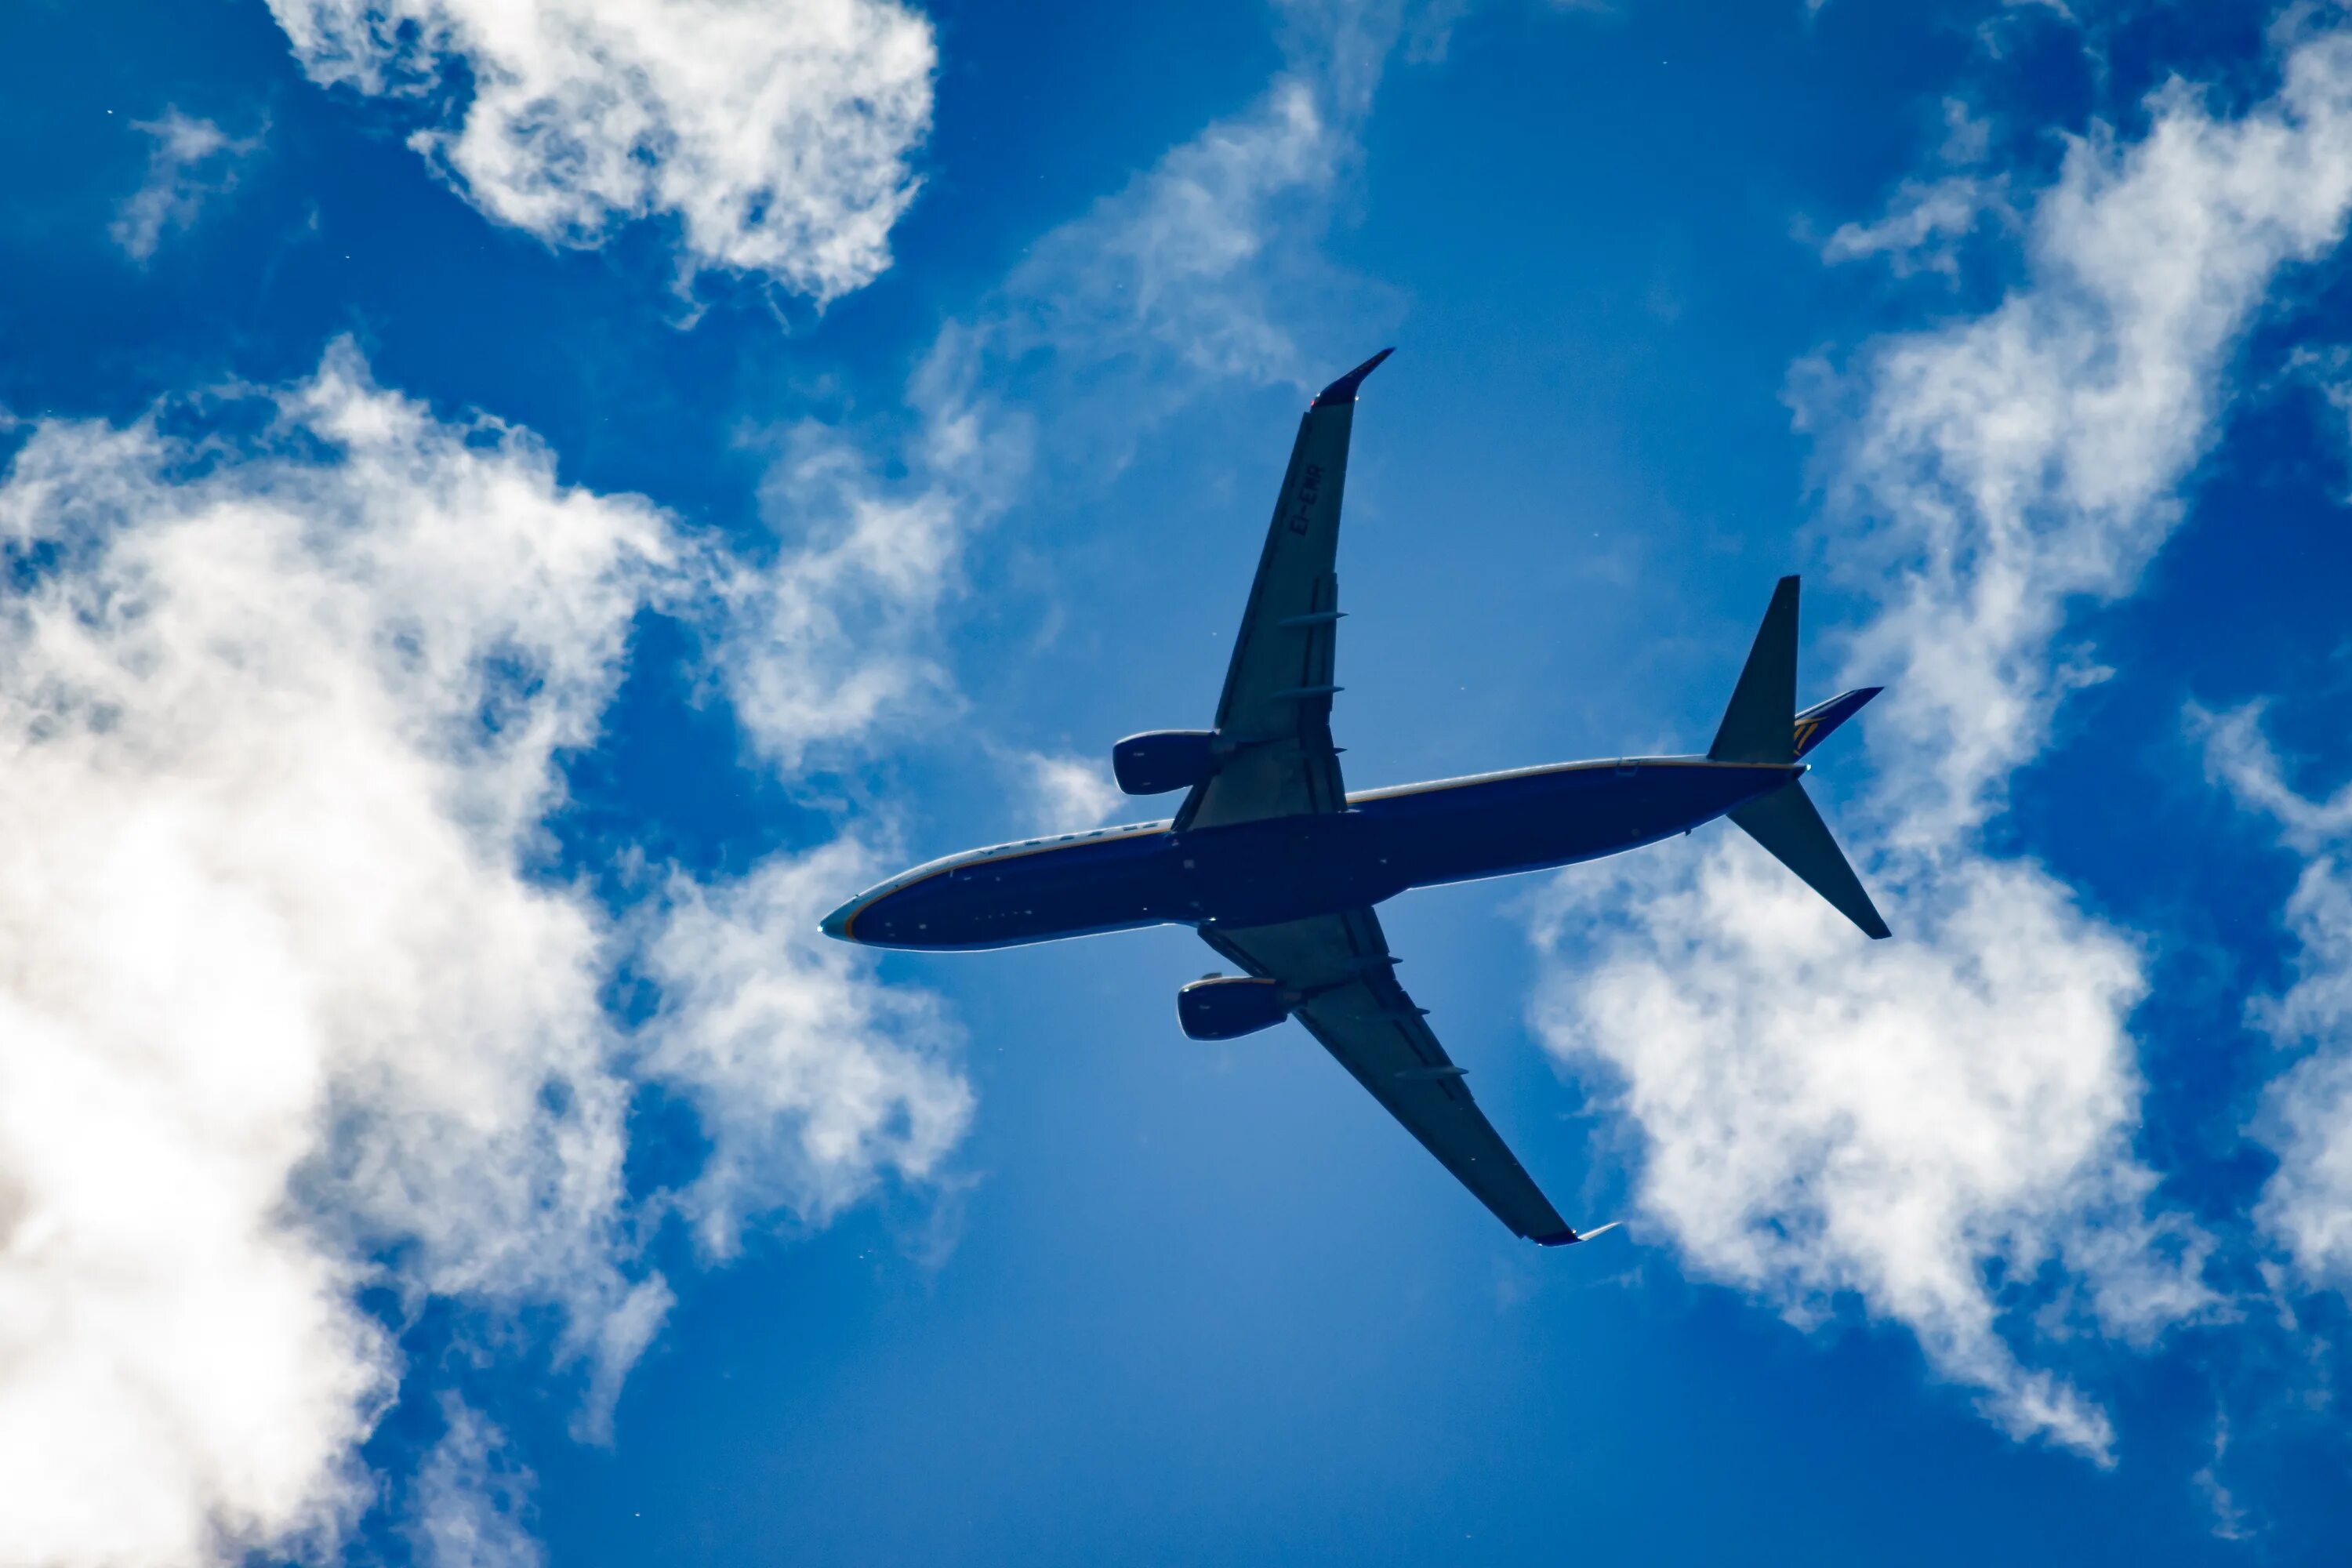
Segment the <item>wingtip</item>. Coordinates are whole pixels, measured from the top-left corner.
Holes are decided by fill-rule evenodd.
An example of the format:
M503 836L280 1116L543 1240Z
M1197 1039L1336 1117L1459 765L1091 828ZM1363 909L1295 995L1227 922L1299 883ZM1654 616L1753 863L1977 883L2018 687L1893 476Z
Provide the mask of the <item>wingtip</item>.
M1317 408L1350 404L1356 400L1358 391L1363 380L1394 352L1393 347L1384 348L1357 367L1331 383L1314 400L1310 406Z
M1580 1233L1570 1228L1551 1236L1533 1237L1539 1246L1557 1247L1571 1245L1589 1240L1618 1227L1622 1222L1612 1221Z
M1854 924L1873 942L1889 940L1893 934L1890 927L1865 891L1863 895L1863 908L1851 915Z

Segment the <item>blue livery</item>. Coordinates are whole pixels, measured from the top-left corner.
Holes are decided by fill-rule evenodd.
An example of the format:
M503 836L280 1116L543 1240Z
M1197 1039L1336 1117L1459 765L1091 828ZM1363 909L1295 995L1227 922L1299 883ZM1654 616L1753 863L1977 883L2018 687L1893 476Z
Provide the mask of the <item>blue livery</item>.
M1648 757L1561 764L1351 794L1342 813L1280 817L1180 833L1166 820L975 849L919 866L853 899L823 922L826 934L874 946L929 950L982 950L1165 923L1243 929L1377 903L1408 889L1575 863L1678 835L1787 784L1803 766L1712 763L1703 758Z

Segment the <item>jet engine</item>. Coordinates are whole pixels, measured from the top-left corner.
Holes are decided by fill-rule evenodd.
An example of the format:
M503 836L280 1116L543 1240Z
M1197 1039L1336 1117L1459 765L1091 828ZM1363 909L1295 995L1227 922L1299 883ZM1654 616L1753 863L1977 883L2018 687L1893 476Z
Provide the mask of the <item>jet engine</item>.
M1196 731L1164 731L1134 734L1117 742L1113 749L1114 774L1120 788L1129 795L1149 795L1191 787L1213 775L1222 760L1215 755L1215 732Z
M1286 1020L1295 999L1277 981L1261 978L1213 975L1183 985L1177 995L1180 1026L1190 1037L1202 1040L1229 1039L1270 1027Z

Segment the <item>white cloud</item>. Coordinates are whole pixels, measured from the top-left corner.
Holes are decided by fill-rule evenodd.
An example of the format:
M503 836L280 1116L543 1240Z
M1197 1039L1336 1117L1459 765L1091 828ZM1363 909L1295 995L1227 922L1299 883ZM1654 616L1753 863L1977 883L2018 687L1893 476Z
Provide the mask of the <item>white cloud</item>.
M2207 1463L2191 1476L2191 1487L2205 1503L2212 1520L2211 1533L2219 1539L2236 1542L2255 1538L2248 1510L2239 1502L2220 1474L2229 1454L2231 1431L2227 1415L2217 1415L2210 1456Z
M2352 1292L2352 784L2325 801L2307 798L2287 784L2280 760L2261 729L2262 705L2254 703L2221 715L2190 710L2191 726L2202 738L2208 774L2248 808L2273 817L2286 844L2307 857L2284 912L2294 945L2295 979L2283 994L2253 999L2248 1009L2249 1021L2301 1058L2267 1086L2255 1131L2280 1160L2256 1207L2256 1220L2307 1284Z
M2104 131L2076 143L2028 219L2029 280L1983 318L1877 343L1842 378L1820 370L1802 402L1830 459L1830 556L1881 602L1851 645L1848 675L1892 688L1865 721L1878 777L1850 825L1898 933L1895 943L1864 945L1742 843L1652 850L1622 868L1601 903L1562 893L1541 935L1560 964L1543 994L1546 1037L1570 1063L1601 1067L1638 1135L1641 1206L1699 1273L1743 1286L1802 1319L1846 1291L1865 1313L1908 1326L1940 1374L1975 1387L2002 1426L2104 1458L2108 1424L2093 1401L2024 1353L2084 1328L2137 1342L2213 1305L2199 1277L2205 1243L2182 1219L2151 1211L2154 1179L2130 1148L2140 1086L2126 1026L2146 982L2138 951L2036 865L1989 858L1979 837L2017 767L2041 751L2062 693L2103 673L2056 644L2070 604L2126 593L2181 515L2177 488L2211 440L2228 359L2280 271L2336 245L2352 195L2352 38L2323 35L2291 52L2277 95L2230 119L2177 83L2151 99L2148 133L2128 143Z
M1009 281L1014 331L1097 361L1136 355L1149 373L1278 381L1301 374L1298 352L1284 322L1284 288L1321 270L1310 242L1322 235L1329 190L1355 155L1355 115L1318 76L1284 72L1249 110L1210 125L1087 215L1043 239Z
M1027 420L919 374L909 397L915 426L904 479L885 479L877 462L843 431L809 422L788 431L765 482L764 510L789 539L772 561L737 571L730 588L730 629L718 647L717 660L740 720L755 748L787 771L798 768L809 752L953 702L951 682L927 649L939 609L961 587L964 552L971 535L1007 505L1027 461Z
M2090 671L2048 655L2070 601L2125 594L2181 516L2175 488L2210 442L2227 356L2282 267L2322 256L2339 241L2352 189L2352 40L2333 36L2306 44L2287 58L2282 92L2235 121L2213 119L2194 91L2178 83L2155 95L2147 136L2124 146L2105 132L2073 145L2056 185L2039 199L2028 237L2032 280L1980 320L1882 344L1853 380L1870 401L1829 433L1840 510L1895 520L1882 530L1853 530L1838 542L1858 568L1893 574L1897 600L1864 634L1853 661L1895 679L1873 741L1900 770L1906 837L1938 845L1997 810L2003 781L2041 745L2056 699Z
M1822 247L1824 261L1834 264L1881 257L1898 278L1924 270L1956 278L1958 268L1958 245L1988 216L2012 220L2004 180L1958 173L1931 181L1906 179L1899 187L1886 215L1868 224L1850 223L1840 226Z
M311 380L258 398L268 427L196 405L163 426L39 425L0 484L0 534L31 568L0 612L0 1466L11 1478L0 1562L184 1563L331 1541L369 1499L353 1452L402 1375L394 1343L355 1302L362 1286L390 1287L409 1316L436 1296L503 1317L552 1308L556 1359L584 1379L581 1427L593 1436L670 1298L634 1255L635 1212L622 1187L625 1109L646 1054L690 1058L701 1029L724 1030L733 1072L791 1068L763 1119L713 1121L713 1170L761 1169L769 1138L791 1143L800 1184L761 1187L749 1209L802 1203L816 1224L886 1170L928 1172L958 1128L962 1083L934 1052L868 1034L919 1004L885 1000L854 959L688 970L655 1035L625 1037L598 1002L624 940L578 889L538 877L564 752L592 743L641 609L708 593L712 570L650 504L562 487L541 444L493 423L449 424L372 383L354 352L338 344ZM727 892L685 889L677 902L715 941ZM823 853L761 868L762 886L820 874ZM753 1026L799 1005L800 1032L762 1039ZM757 1016L729 1013L728 984L758 994Z
M1064 832L1097 826L1107 821L1129 801L1100 762L1069 756L1032 753L1029 760L1039 808L1040 827L1055 827Z
M877 879L874 859L853 845L839 842L804 857L772 858L740 884L714 889L681 882L673 889L675 905L646 951L647 969L665 993L665 1013L651 1030L645 1072L688 1098L715 1148L698 1180L677 1199L709 1256L731 1256L746 1224L783 1210L818 1225L866 1194L887 1171L928 1177L961 1139L973 1110L969 1085L936 1066L954 1034L928 994L871 984L866 962L851 949L818 934L818 921L850 889Z
M2352 783L2323 801L2304 796L2285 781L2284 765L2261 726L2266 705L2256 701L2220 714L2192 704L2186 713L2191 732L2201 741L2208 776L2248 807L2274 818L2289 846L2309 854L2352 837Z
M1251 105L1208 125L1082 216L1043 238L1007 281L995 320L981 324L982 345L1013 362L1040 348L1086 365L1118 365L1131 385L1120 411L1130 425L1143 423L1200 384L1227 378L1318 385L1347 364L1330 364L1329 331L1362 289L1329 263L1320 248L1361 159L1360 134L1388 58L1407 25L1405 5L1343 0L1294 0L1282 10L1286 63ZM1444 6L1423 8L1417 20L1444 22ZM1301 331L1315 334L1309 352L1297 346Z
M534 1478L507 1454L505 1435L485 1417L453 1396L443 1399L445 1432L418 1469L411 1504L412 1535L422 1568L540 1568L546 1555L521 1519Z
M1867 223L1849 222L1839 226L1822 246L1822 258L1832 265L1882 257L1897 278L1928 270L1957 279L1960 244L1989 216L2012 231L2020 220L2011 204L2009 177L1981 168L1990 149L1991 126L1959 98L1946 98L1942 106L1945 134L1936 157L1944 172L1933 179L1909 175L1901 181L1884 216Z
M712 268L763 275L821 303L865 286L889 265L888 233L916 195L910 158L929 131L937 47L928 21L898 0L800 0L786 5L721 0L268 0L308 75L369 94L438 95L459 65L470 89L455 122L419 131L410 141L487 216L558 244L595 245L619 222L663 215L677 219L684 275Z
M2082 916L2050 876L2032 866L1969 858L1907 892L1896 942L1867 945L1816 896L1743 839L1712 829L1712 839L1645 851L1556 883L1538 938L1564 960L1540 994L1535 1021L1551 1049L1599 1073L1610 1100L1639 1130L1642 1212L1706 1275L1760 1294L1801 1324L1826 1321L1844 1299L1910 1328L1940 1373L1980 1391L1985 1411L2005 1429L2105 1457L2113 1436L2104 1413L2063 1380L2020 1362L2004 1331L2093 1328L2139 1342L2207 1303L2195 1277L2204 1246L2183 1226L2143 1215L2153 1180L2129 1152L2138 1095L2126 1017L2146 988L2134 946ZM2053 1299L2036 1273L2048 1267L2075 1283Z
M1060 834L1089 829L1110 821L1114 814L1138 804L1119 790L1104 763L1083 757L1024 751L1007 757L1025 798L1033 804L1029 827L1038 833Z
M234 189L241 164L260 148L263 133L234 138L210 120L189 116L171 107L158 121L134 121L131 127L152 139L146 174L141 187L123 201L109 231L111 237L134 261L150 260L168 232L191 228L207 200Z

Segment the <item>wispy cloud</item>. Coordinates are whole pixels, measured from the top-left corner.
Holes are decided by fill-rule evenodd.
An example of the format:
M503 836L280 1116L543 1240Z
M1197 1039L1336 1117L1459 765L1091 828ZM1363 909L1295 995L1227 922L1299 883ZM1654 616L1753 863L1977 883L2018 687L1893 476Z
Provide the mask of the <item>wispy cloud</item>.
M1014 365L1045 350L1070 374L1108 365L1126 383L1125 418L1142 426L1204 385L1227 381L1320 384L1332 348L1322 340L1339 321L1366 314L1368 289L1329 263L1323 247L1361 165L1361 134L1385 69L1409 26L1447 12L1379 0L1295 0L1281 10L1286 62L1251 104L1210 124L1084 214L1043 238L1008 279L989 316L975 323L974 345Z
M1958 276L1959 246L1988 216L2013 222L2004 179L1956 173L1931 180L1906 179L1883 216L1865 223L1850 222L1840 226L1821 247L1823 259L1832 265L1880 258L1898 278L1927 270L1950 278Z
M505 1435L489 1420L453 1395L442 1400L444 1433L427 1455L415 1478L409 1510L411 1533L422 1568L541 1568L546 1553L527 1527L524 1517L533 1477L508 1454Z
M662 989L663 1011L646 1031L643 1071L692 1105L714 1151L677 1202L708 1257L732 1257L746 1227L782 1212L819 1226L866 1194L889 1172L921 1180L934 1173L963 1136L974 1109L969 1084L941 1068L959 1037L929 994L872 984L869 964L853 950L818 934L818 921L848 889L873 880L881 868L858 846L842 841L803 856L772 858L740 881L710 888L678 879L645 954L644 970Z
M246 137L232 136L211 120L189 116L172 107L157 121L133 122L133 128L152 140L145 177L140 187L123 201L110 229L110 237L126 254L142 263L151 259L167 235L192 227L207 201L234 190L243 164L259 150L266 133L259 130Z
M929 22L898 0L844 0L824 5L743 5L722 0L543 0L521 6L497 0L269 0L305 70L316 82L421 100L460 66L469 89L455 122L420 129L410 140L487 216L562 245L596 245L619 223L660 216L677 223L682 279L711 268L760 276L821 304L868 284L889 265L888 233L917 194L911 159L929 130L936 46Z
M2248 1510L2242 1506L2221 1479L2221 1470L2228 1457L2230 1446L2230 1425L2225 1415L2217 1417L2210 1455L2208 1462L2191 1476L2191 1487L2205 1503L2212 1520L2211 1533L2218 1539L2237 1542L2253 1538Z
M2131 1149L2141 1089L2126 1021L2147 984L2137 943L2089 913L2040 866L1990 857L1979 837L2017 768L2042 750L2063 694L2105 672L2058 639L2072 604L2126 594L2183 513L2177 488L2213 438L2227 358L2283 269L2336 247L2352 198L2352 38L2322 34L2292 49L2276 95L2229 117L2179 83L2155 95L2137 142L2102 130L2077 142L2027 219L2028 280L1983 318L1874 344L1841 374L1816 366L1798 399L1828 459L1830 552L1880 606L1851 642L1848 674L1893 688L1869 730L1876 782L1851 820L1859 841L1886 846L1873 866L1899 940L1866 948L1748 847L1725 837L1696 854L1658 855L1564 880L1539 935L1557 963L1539 1013L1548 1037L1570 1065L1599 1069L1638 1137L1642 1206L1699 1272L1750 1289L1802 1321L1826 1313L1842 1294L1914 1331L1940 1373L1974 1387L2003 1427L2105 1458L2110 1426L2094 1401L2022 1352L2068 1323L2138 1342L2213 1304L2200 1276L2206 1239L2151 1205L2155 1178Z
M1354 160L1356 116L1324 79L1295 69L1279 77L1247 111L1208 127L1082 217L1048 235L1008 281L1000 328L1016 355L1034 343L1093 361L1139 360L1139 369L1200 377L1284 378L1299 373L1297 355L1278 299L1301 270L1323 268L1313 240L1322 235L1330 190Z
M1108 822L1125 806L1132 805L1131 798L1121 793L1104 763L1095 759L1024 751L1008 759L1020 784L1034 805L1031 826L1034 832L1066 833L1091 828Z
M2323 850L2352 838L2352 783L2325 799L2311 799L2287 784L2284 763L2263 729L2263 721L2268 704L2255 701L2224 712L2214 712L2193 703L2186 712L2191 733L2200 741L2208 776L2247 807L2273 818L2290 846L2307 854Z
M2256 1209L2256 1219L2306 1285L2352 1292L2352 783L2325 800L2307 797L2288 784L2281 760L2262 730L2262 704L2250 704L2223 714L2190 709L2190 726L2202 742L2208 774L2247 808L2273 819L2284 843L2306 858L2284 911L2296 976L2284 992L2251 1002L2248 1021L2299 1058L2267 1087L2254 1131L2279 1157Z
M1882 259L1897 278L1925 271L1958 278L1961 244L1989 219L2013 232L2020 221L2011 205L2009 176L1985 167L1991 128L1960 99L1948 98L1943 106L1945 133L1937 159L1941 172L1932 176L1907 176L1901 181L1883 214L1870 220L1842 223L1821 246L1823 259L1832 265L1874 258Z
M762 505L781 538L771 560L744 563L730 584L728 626L716 645L716 664L752 748L786 771L797 770L813 750L859 739L953 702L952 680L937 660L934 634L940 608L961 591L965 554L972 537L1014 500L1031 463L1031 418L977 385L974 367L960 356L961 330L951 327L908 384L904 416L881 429L855 432L811 421L783 431L763 488Z
M1835 502L1844 516L1891 518L1885 527L1848 527L1837 542L1855 572L1883 571L1901 596L1864 632L1853 660L1896 679L1892 701L1872 733L1902 737L1885 754L1905 772L1900 829L1924 846L1943 843L1997 809L2007 776L2041 746L2056 700L2098 670L2080 660L2048 657L2067 605L2078 599L2125 594L2182 515L2174 489L2212 440L2225 358L2283 267L2325 254L2341 238L2352 172L2352 46L2326 37L2290 56L2281 93L2236 121L2210 118L2195 90L2176 83L2150 100L2153 122L2144 141L2126 146L2104 130L2073 146L2056 185L2039 198L2027 242L2034 277L1990 314L1955 329L1880 343L1851 377L1806 388L1800 405L1825 439Z

